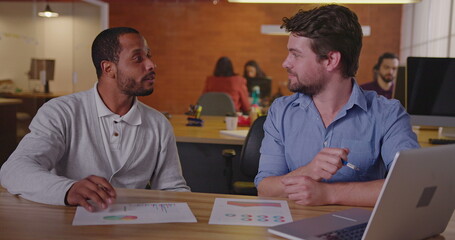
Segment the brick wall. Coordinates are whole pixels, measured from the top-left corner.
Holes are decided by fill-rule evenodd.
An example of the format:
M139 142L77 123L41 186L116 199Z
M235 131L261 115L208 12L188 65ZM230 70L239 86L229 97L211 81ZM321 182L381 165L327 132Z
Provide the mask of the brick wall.
M110 4L110 27L129 26L138 29L146 38L152 50L153 57L158 66L156 88L152 95L140 98L143 102L161 111L166 111L172 114L180 114L185 112L190 104L194 104L201 93L206 77L212 73L216 60L221 56L229 56L234 64L234 68L237 73L243 74L243 66L246 61L253 59L257 61L264 70L273 80L272 94L277 91L279 84L287 81L287 75L281 64L287 53L286 46L288 37L261 35L260 30L261 24L281 24L281 19L285 16L292 16L299 8L309 9L316 6L309 4L302 5L290 4L236 4L228 3L224 0L214 6L210 0L132 0L126 1L104 0ZM371 25L371 36L365 37L360 62L360 68L357 76L360 84L372 80L372 67L380 54L386 51L398 53L400 44L401 5L346 5L358 14L361 25Z

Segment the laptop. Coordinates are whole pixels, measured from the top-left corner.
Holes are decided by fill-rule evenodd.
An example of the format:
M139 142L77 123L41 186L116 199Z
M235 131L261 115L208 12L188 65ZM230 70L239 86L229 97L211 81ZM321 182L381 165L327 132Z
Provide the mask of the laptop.
M396 154L394 161L382 189L373 211L361 208L353 208L324 215L275 226L268 229L270 233L290 239L362 239L367 240L422 239L440 234L444 231L452 216L455 206L455 156L455 144L402 151ZM360 231L360 236L341 236L352 230Z

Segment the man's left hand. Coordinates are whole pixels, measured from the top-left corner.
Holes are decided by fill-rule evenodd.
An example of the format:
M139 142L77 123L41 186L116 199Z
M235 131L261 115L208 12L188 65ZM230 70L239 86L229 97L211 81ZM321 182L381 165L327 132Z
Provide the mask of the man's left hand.
M318 182L307 176L290 176L282 179L282 183L285 187L284 191L288 196L289 199L294 201L298 204L307 205L325 205L330 204L329 198L327 190L327 184L325 183Z

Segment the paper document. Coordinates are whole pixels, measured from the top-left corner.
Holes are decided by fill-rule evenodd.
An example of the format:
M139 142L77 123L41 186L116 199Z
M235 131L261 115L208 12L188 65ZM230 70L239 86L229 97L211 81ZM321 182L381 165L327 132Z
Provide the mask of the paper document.
M273 226L285 223L292 222L292 217L286 200L282 200L240 199L216 198L209 221L209 224L238 225L263 226Z
M187 203L135 203L131 204L114 204L104 210L98 210L95 212L89 212L82 207L78 205L73 221L73 225L102 225L125 224L165 223L174 222L197 222Z
M235 137L245 139L247 135L249 130L220 130L220 133L225 135Z

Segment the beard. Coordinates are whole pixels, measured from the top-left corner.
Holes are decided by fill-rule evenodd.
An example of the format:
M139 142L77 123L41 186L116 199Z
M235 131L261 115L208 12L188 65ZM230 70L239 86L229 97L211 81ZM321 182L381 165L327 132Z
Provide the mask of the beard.
M147 96L153 93L154 89L153 85L149 88L143 88L141 84L136 82L135 79L130 77L126 76L119 70L118 75L118 86L121 91L126 95L131 96ZM155 73L156 72L152 71L141 79L141 82L150 79L154 79L155 77Z
M288 89L292 92L296 92L311 96L319 94L325 87L326 83L326 82L322 76L319 76L316 80L314 79L313 78L312 83L308 84L304 84L300 81L298 77L296 82L292 83L290 79L288 79Z
M389 74L384 75L379 73L380 74L378 74L381 79L386 83L389 83L393 81L394 79L393 75Z

